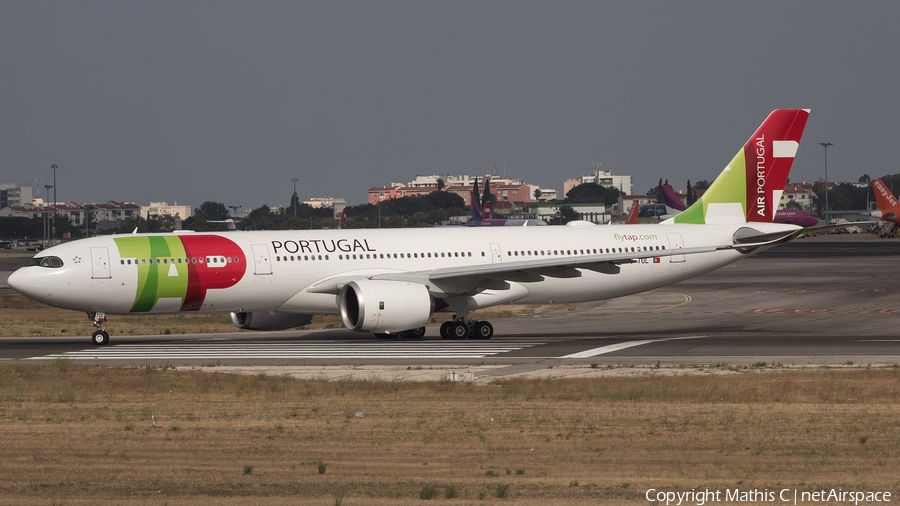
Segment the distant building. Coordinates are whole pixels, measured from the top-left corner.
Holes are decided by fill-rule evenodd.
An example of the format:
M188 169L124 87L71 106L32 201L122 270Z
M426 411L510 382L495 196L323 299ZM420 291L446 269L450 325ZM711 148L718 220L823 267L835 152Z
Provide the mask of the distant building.
M34 202L18 206L9 206L0 210L0 217L12 217L41 218L48 214L66 215L72 224L79 226L83 225L86 212L90 213L92 219L100 229L118 228L121 223L138 216L141 208L136 204L128 202L118 202L112 201L101 204L82 204L74 202L61 202L54 204L47 203L40 199L35 199Z
M623 215L629 213L635 200L638 200L639 210L641 206L656 203L656 196L640 195L620 195L617 203L611 211L613 215Z
M783 208L788 202L793 201L801 206L802 210L810 211L814 202L815 194L813 190L813 183L800 183L798 184L786 184L780 204ZM829 187L833 187L831 184Z
M521 179L509 178L503 178L489 175L483 176L464 175L431 175L425 176L419 175L408 184L398 183L393 183L389 186L373 187L368 190L367 200L369 204L376 205L380 202L403 197L425 195L438 190L437 180L442 179L444 183L443 191L459 195L464 201L467 206L471 205L471 193L477 176L479 186L479 195L483 192L485 179L490 177L490 192L495 195L497 202L526 203L534 202L534 192L541 189L538 185L527 185Z
M414 187L437 187L439 179L443 180L445 187L454 186L472 186L476 178L481 186L486 178L490 178L491 186L495 183L502 184L523 184L522 179L502 177L488 174L472 176L468 174L462 174L456 175L446 174L442 175L435 174L431 175L418 175L405 186ZM402 185L398 183L391 184Z
M165 202L151 202L148 206L140 206L140 215L145 219L149 219L152 217L165 217L169 216L178 219L186 219L192 215L192 207L189 205L183 205L179 206L176 201L172 206Z
M564 181L563 190L563 195L566 196L571 189L581 184L590 183L598 184L608 188L613 187L628 195L633 194L632 176L624 175L614 175L612 171L602 170L600 164L593 164L594 169L591 174L578 176Z
M31 203L34 198L33 188L29 186L18 186L13 183L0 183L0 209L13 206L21 206L28 203Z
M326 196L324 197L315 197L303 202L303 204L315 209L324 208L346 207L346 201L342 198L335 198Z
M543 202L554 201L558 199L557 190L553 189L545 189L541 188L539 191L539 195L537 199L538 202Z
M368 189L367 201L369 204L376 205L381 202L388 200L409 196L413 196L427 194L437 190L437 186L420 186L416 187L401 185L395 185L397 186L376 187Z
M560 216L560 208L564 206L570 207L579 215L579 219L591 222L597 224L605 224L611 222L611 214L607 212L605 204L601 203L580 203L566 204L561 203L530 204L527 208L528 216L544 220L548 222Z

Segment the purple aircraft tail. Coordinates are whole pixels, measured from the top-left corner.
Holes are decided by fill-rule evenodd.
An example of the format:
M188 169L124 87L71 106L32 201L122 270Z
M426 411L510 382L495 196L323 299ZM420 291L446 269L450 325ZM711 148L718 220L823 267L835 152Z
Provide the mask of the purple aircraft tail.
M662 185L661 189L662 191L664 204L668 208L675 211L683 211L688 208L680 199L671 186L667 185Z
M478 201L478 195L476 191L472 191L471 194L472 220L473 222L477 223L483 221L483 216Z

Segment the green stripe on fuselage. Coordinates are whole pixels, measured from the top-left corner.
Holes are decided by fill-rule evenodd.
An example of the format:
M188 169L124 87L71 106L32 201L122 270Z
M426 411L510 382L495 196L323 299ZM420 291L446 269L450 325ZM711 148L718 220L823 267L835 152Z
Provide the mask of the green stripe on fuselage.
M114 238L121 258L136 260L138 276L135 299L130 312L150 312L161 298L178 298L183 302L187 291L188 279L188 268L186 263L178 263L179 259L183 260L186 256L183 245L177 237L148 236Z

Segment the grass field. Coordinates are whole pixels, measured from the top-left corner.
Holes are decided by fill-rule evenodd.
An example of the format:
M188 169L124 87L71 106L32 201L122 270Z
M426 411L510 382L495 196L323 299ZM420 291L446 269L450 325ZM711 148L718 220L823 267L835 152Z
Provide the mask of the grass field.
M571 504L643 504L646 489L689 490L694 488L883 490L900 493L900 369L731 374L726 376L667 376L565 380L510 380L484 385L438 382L325 381L159 369L109 369L58 362L41 365L0 365L0 504L70 505L91 504L261 504L339 505L480 504L566 505Z

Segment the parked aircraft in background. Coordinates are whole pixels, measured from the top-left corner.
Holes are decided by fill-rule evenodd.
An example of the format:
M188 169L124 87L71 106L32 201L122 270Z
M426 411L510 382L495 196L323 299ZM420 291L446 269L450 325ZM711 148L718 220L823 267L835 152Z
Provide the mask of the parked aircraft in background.
M638 199L634 199L631 207L627 216L624 221L618 222L610 222L617 224L635 224L639 223L639 215L640 205Z
M881 179L874 179L872 183L878 209L878 211L874 211L870 213L873 217L897 224L900 224L900 204L894 195L885 185Z
M454 312L454 319L440 326L442 338L490 338L494 331L491 323L467 318L476 309L511 303L570 303L619 297L661 287L726 266L759 249L790 240L804 232L799 226L772 222L809 114L808 110L794 109L773 111L695 204L675 217L658 224L594 226L580 222L577 226L535 227L316 230L138 234L88 238L48 248L8 277L8 284L23 295L50 305L86 312L96 328L91 341L99 346L109 342L106 314L157 314L187 312L230 312L234 325L247 330L279 330L308 324L314 314L340 314L347 329L419 338L434 311Z
M803 227L812 227L817 225L819 220L815 217L809 215L806 211L791 209L780 209L775 212L774 222L779 223L791 224ZM665 206L668 214L660 218L665 219L674 216L688 208L670 185L665 184L661 187Z

